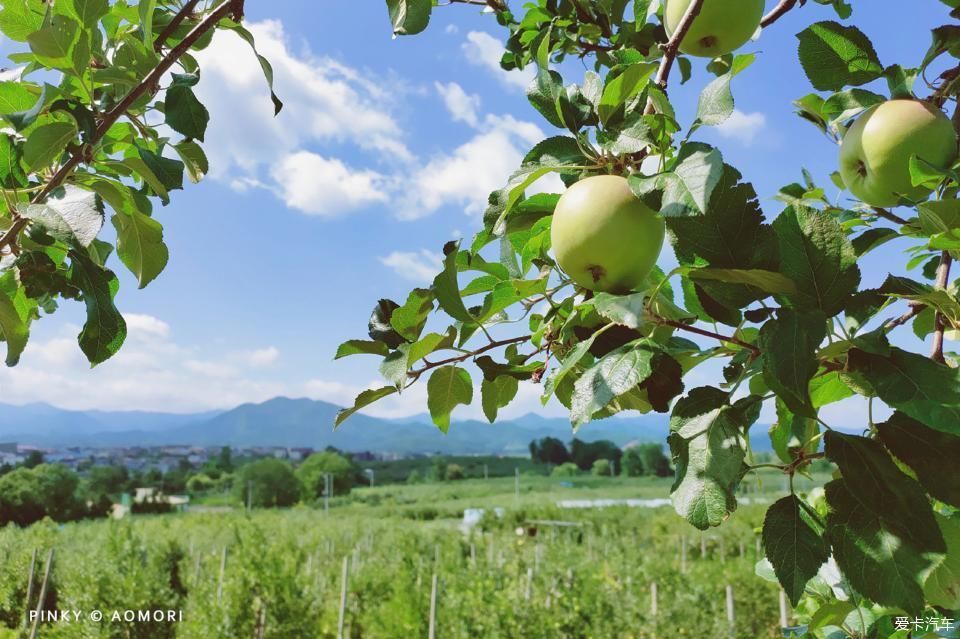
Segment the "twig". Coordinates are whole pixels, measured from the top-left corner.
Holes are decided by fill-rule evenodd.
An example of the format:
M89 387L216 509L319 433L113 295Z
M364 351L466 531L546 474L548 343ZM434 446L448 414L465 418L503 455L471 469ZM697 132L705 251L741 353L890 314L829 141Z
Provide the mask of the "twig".
M937 312L935 320L935 328L931 353L931 358L936 361L941 363L945 363L945 359L943 351L944 345L944 335L947 323L946 319L941 313ZM937 273L937 277L935 285L936 289L942 290L947 288L953 258L948 251L944 250L941 255L941 258Z
M472 351L468 352L462 355L453 357L435 362L429 363L418 369L409 372L409 376L412 382L417 380L424 372L437 367L449 364L463 362L471 358L499 347L522 343L531 339L532 335L527 335L519 337L492 342Z
M731 336L727 336L691 325L676 321L656 316L653 320L660 324L714 339L739 346L750 351L754 358L761 356L761 349L755 345Z
M677 27L673 35L663 48L663 54L656 78L656 84L664 90L668 83L671 70L679 51L680 45L692 26L693 22L700 13L705 0L693 0ZM652 106L648 103L648 109Z
M910 303L910 310L898 317L890 320L886 323L886 328L888 331L900 326L904 325L922 312L927 306L921 303Z
M159 53L163 47L166 41L176 30L186 18L192 14L194 9L200 0L188 0L178 13L172 19L165 29L161 32L154 43L154 50Z
M798 0L781 0L781 2L772 10L763 17L761 21L761 27L765 28L771 25L797 5Z
M164 74L204 35L218 24L220 20L229 15L240 17L243 11L243 0L230 0L220 5L189 33L183 40L167 53L154 70L135 87L124 99L105 115L88 143L89 148L95 146L136 101L149 91L156 91ZM31 204L41 203L66 181L74 170L86 160L84 152L74 152L69 158L32 199ZM14 215L12 225L0 238L0 249L15 246L19 235L29 223L29 219ZM162 33L157 42L166 40Z
M877 207L871 207L874 213L878 216L887 220L901 225L905 225L909 223L909 221L883 208Z

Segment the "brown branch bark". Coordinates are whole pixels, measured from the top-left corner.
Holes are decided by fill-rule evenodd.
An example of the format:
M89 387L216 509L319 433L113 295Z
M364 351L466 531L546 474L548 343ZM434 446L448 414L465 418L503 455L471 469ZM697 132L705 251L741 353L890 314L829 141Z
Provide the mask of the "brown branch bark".
M200 0L188 0L178 13L176 14L168 25L159 35L154 43L154 50L159 53L168 39L176 30L180 26L184 20L192 14L196 6Z
M939 311L936 315L934 336L931 351L931 358L941 363L945 363L945 359L943 351L944 345L944 336L947 325L947 320ZM940 264L938 268L935 286L938 289L946 289L949 281L949 276L953 259L947 250L942 252Z
M908 224L908 220L905 219L883 208L877 207L872 207L872 209L877 216L892 222L902 225Z
M99 142L107 132L126 112L137 100L145 94L156 90L162 78L185 53L204 35L216 26L219 21L230 14L237 15L242 14L243 0L231 0L219 6L199 24L179 43L167 53L154 70L137 85L125 98L103 117L90 142L91 147ZM83 154L75 153L61 167L47 183L43 189L32 199L32 203L39 203L43 201L66 180L76 167L83 162Z
M744 341L734 337L724 335L684 323L663 318L658 317L654 320L663 325L672 327L681 330L735 345L750 351L755 358L761 355L761 349L755 345Z
M763 17L761 21L761 27L765 28L771 25L791 10L797 5L798 0L781 0L778 5Z
M434 362L427 363L419 369L410 371L409 376L411 379L411 383L415 381L424 373L431 369L450 364L463 362L491 350L505 346L522 343L531 340L532 334L523 336L491 342L473 351L457 356Z

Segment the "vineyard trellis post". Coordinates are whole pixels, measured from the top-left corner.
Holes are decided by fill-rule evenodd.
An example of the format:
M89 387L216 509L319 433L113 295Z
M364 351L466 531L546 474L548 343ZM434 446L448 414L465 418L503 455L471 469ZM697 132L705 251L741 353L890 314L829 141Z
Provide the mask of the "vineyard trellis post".
M36 563L38 552L37 548L34 548L31 555L28 582L26 593L25 604L24 603L25 610L23 626L25 629L29 621L29 612L31 609L31 601L33 592L35 577Z
M37 603L35 610L36 614L32 624L29 639L35 639L37 633L39 628L40 620L40 614L42 610L46 596L48 584L52 569L54 558L54 549L51 548L48 555Z
M223 546L221 553L221 557L218 581L217 592L216 597L218 602L221 600L225 576L225 572L227 560L227 547Z
M346 611L349 580L349 555L345 555L343 559L342 568L341 588L338 621L338 639L344 639L344 634Z
M432 578L432 583L430 601L429 623L428 634L429 639L436 639L436 619L437 609L438 587L438 573L434 571Z
M734 601L734 591L732 585L727 584L725 593L727 620L728 622L730 635L735 637L736 623Z

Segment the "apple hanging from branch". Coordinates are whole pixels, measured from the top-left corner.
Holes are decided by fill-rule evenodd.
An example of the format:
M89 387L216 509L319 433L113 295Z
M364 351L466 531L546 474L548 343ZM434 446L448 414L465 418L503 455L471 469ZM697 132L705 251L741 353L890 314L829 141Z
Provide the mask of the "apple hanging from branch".
M892 207L897 205L902 197L914 201L926 199L930 192L928 188L912 185L909 161L914 154L938 168L947 168L957 158L957 137L951 122L941 110L928 103L915 100L897 99L880 104L863 113L844 135L840 152L840 172L847 189L860 200L874 207Z
M657 261L664 241L665 227L664 219L633 194L626 179L619 176L605 175L586 178L571 186L560 199L555 209L551 232L553 249L559 265L579 285L590 290L622 293L631 291L643 285Z
M734 51L750 40L760 26L764 9L764 0L705 0L699 14L694 20L690 29L680 44L680 51L689 55L711 58L725 55ZM667 33L672 36L680 24L692 0L666 0L664 12L664 20Z

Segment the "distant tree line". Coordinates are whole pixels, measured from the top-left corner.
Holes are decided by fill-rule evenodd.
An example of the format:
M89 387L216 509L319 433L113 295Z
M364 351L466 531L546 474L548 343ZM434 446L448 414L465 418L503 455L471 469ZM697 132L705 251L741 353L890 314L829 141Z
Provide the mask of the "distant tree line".
M592 472L598 475L617 475L624 474L631 477L648 476L666 477L672 475L670 461L664 453L662 445L654 443L637 444L621 449L614 443L606 440L587 442L574 438L569 447L562 441L552 436L530 442L529 448L533 462L555 466L554 474L561 476L575 475L579 472Z

